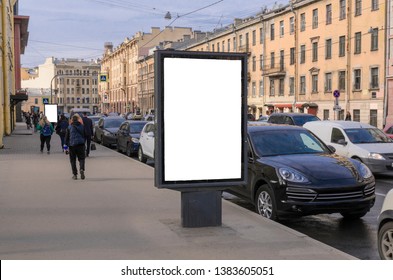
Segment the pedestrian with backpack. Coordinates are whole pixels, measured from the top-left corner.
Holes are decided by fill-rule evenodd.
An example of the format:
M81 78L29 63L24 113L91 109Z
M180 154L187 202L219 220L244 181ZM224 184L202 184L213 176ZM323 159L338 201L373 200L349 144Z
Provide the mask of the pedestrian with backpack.
M37 130L40 131L40 139L41 143L40 148L41 153L43 153L44 145L46 143L47 153L50 154L50 147L51 135L53 134L54 130L53 126L48 120L46 116L43 116L37 125Z
M66 134L66 144L69 148L69 156L73 175L72 179L77 180L78 171L76 164L76 160L78 158L80 170L79 168L81 179L84 180L85 178L85 129L81 118L76 112L71 118L71 122L67 129Z
M60 119L56 126L55 131L56 129L56 134L58 134L61 140L61 143L62 151L65 152L65 147L66 143L65 142L66 132L69 125L67 120L63 113L60 117Z

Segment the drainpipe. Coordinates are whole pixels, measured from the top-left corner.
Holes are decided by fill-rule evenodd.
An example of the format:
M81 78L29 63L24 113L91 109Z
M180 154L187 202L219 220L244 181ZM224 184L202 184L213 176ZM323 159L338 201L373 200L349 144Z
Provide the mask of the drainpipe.
M347 84L345 94L345 110L349 112L349 106L351 86L351 48L352 43L351 45L352 17L352 12L351 14L352 8L352 1L348 1L347 18L348 18L347 25L347 65L346 69L347 73ZM339 111L337 111L337 119L339 119Z
M294 8L292 1L290 5L291 11L294 15L294 50L295 56L294 60L295 64L294 75L294 98L292 106L292 111L295 112L296 112L297 93L298 89L297 90L298 78L298 55L297 51L298 39L297 17L297 14L294 9Z
M389 96L388 81L388 76L390 79L389 64L389 56L388 58L389 52L388 47L386 47L389 41L388 39L390 35L390 23L388 20L390 19L391 9L390 7L386 8L388 9L387 13L385 13L385 22L388 23L388 28L385 28L385 36L384 40L385 52L385 59L384 63L385 63L384 67L385 71L384 76L384 93L383 114L383 128L385 127L388 114L387 109L388 111L388 100Z

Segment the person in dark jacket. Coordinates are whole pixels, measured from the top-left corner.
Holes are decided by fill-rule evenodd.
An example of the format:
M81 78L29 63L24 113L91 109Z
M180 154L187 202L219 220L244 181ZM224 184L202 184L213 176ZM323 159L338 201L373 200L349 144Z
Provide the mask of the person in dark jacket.
M65 116L62 114L60 117L60 119L55 128L56 134L58 134L61 140L61 145L63 152L65 152L64 145L66 144L65 141L66 132L69 124Z
M71 118L71 122L67 129L66 134L66 144L69 148L69 156L73 175L72 179L77 180L78 171L76 164L76 159L78 158L80 170L80 175L82 180L86 179L85 178L85 142L85 131L82 119L78 114L74 114Z
M91 145L91 141L93 134L93 123L91 119L87 117L87 113L85 111L82 118L85 130L85 139L86 153L86 157L90 157L89 156Z

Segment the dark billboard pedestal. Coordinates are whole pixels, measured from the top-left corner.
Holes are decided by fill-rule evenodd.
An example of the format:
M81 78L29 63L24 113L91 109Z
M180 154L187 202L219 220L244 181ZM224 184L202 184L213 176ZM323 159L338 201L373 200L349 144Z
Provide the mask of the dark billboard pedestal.
M202 227L217 226L221 226L222 222L222 191L182 191L181 194L181 218L182 226L188 228Z

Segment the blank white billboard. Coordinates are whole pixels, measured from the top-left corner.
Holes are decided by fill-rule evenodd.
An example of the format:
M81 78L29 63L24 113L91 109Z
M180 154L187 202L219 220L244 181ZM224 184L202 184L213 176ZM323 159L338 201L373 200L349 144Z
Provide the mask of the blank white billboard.
M58 119L57 118L58 113L57 104L44 104L44 113L47 118L48 118L49 122L53 123L57 123Z
M242 175L242 152L241 85L242 66L240 60L225 60L178 58L164 58L164 120L165 124L164 139L164 177L166 181L218 180L229 179L240 179ZM223 115L223 110L228 113Z

